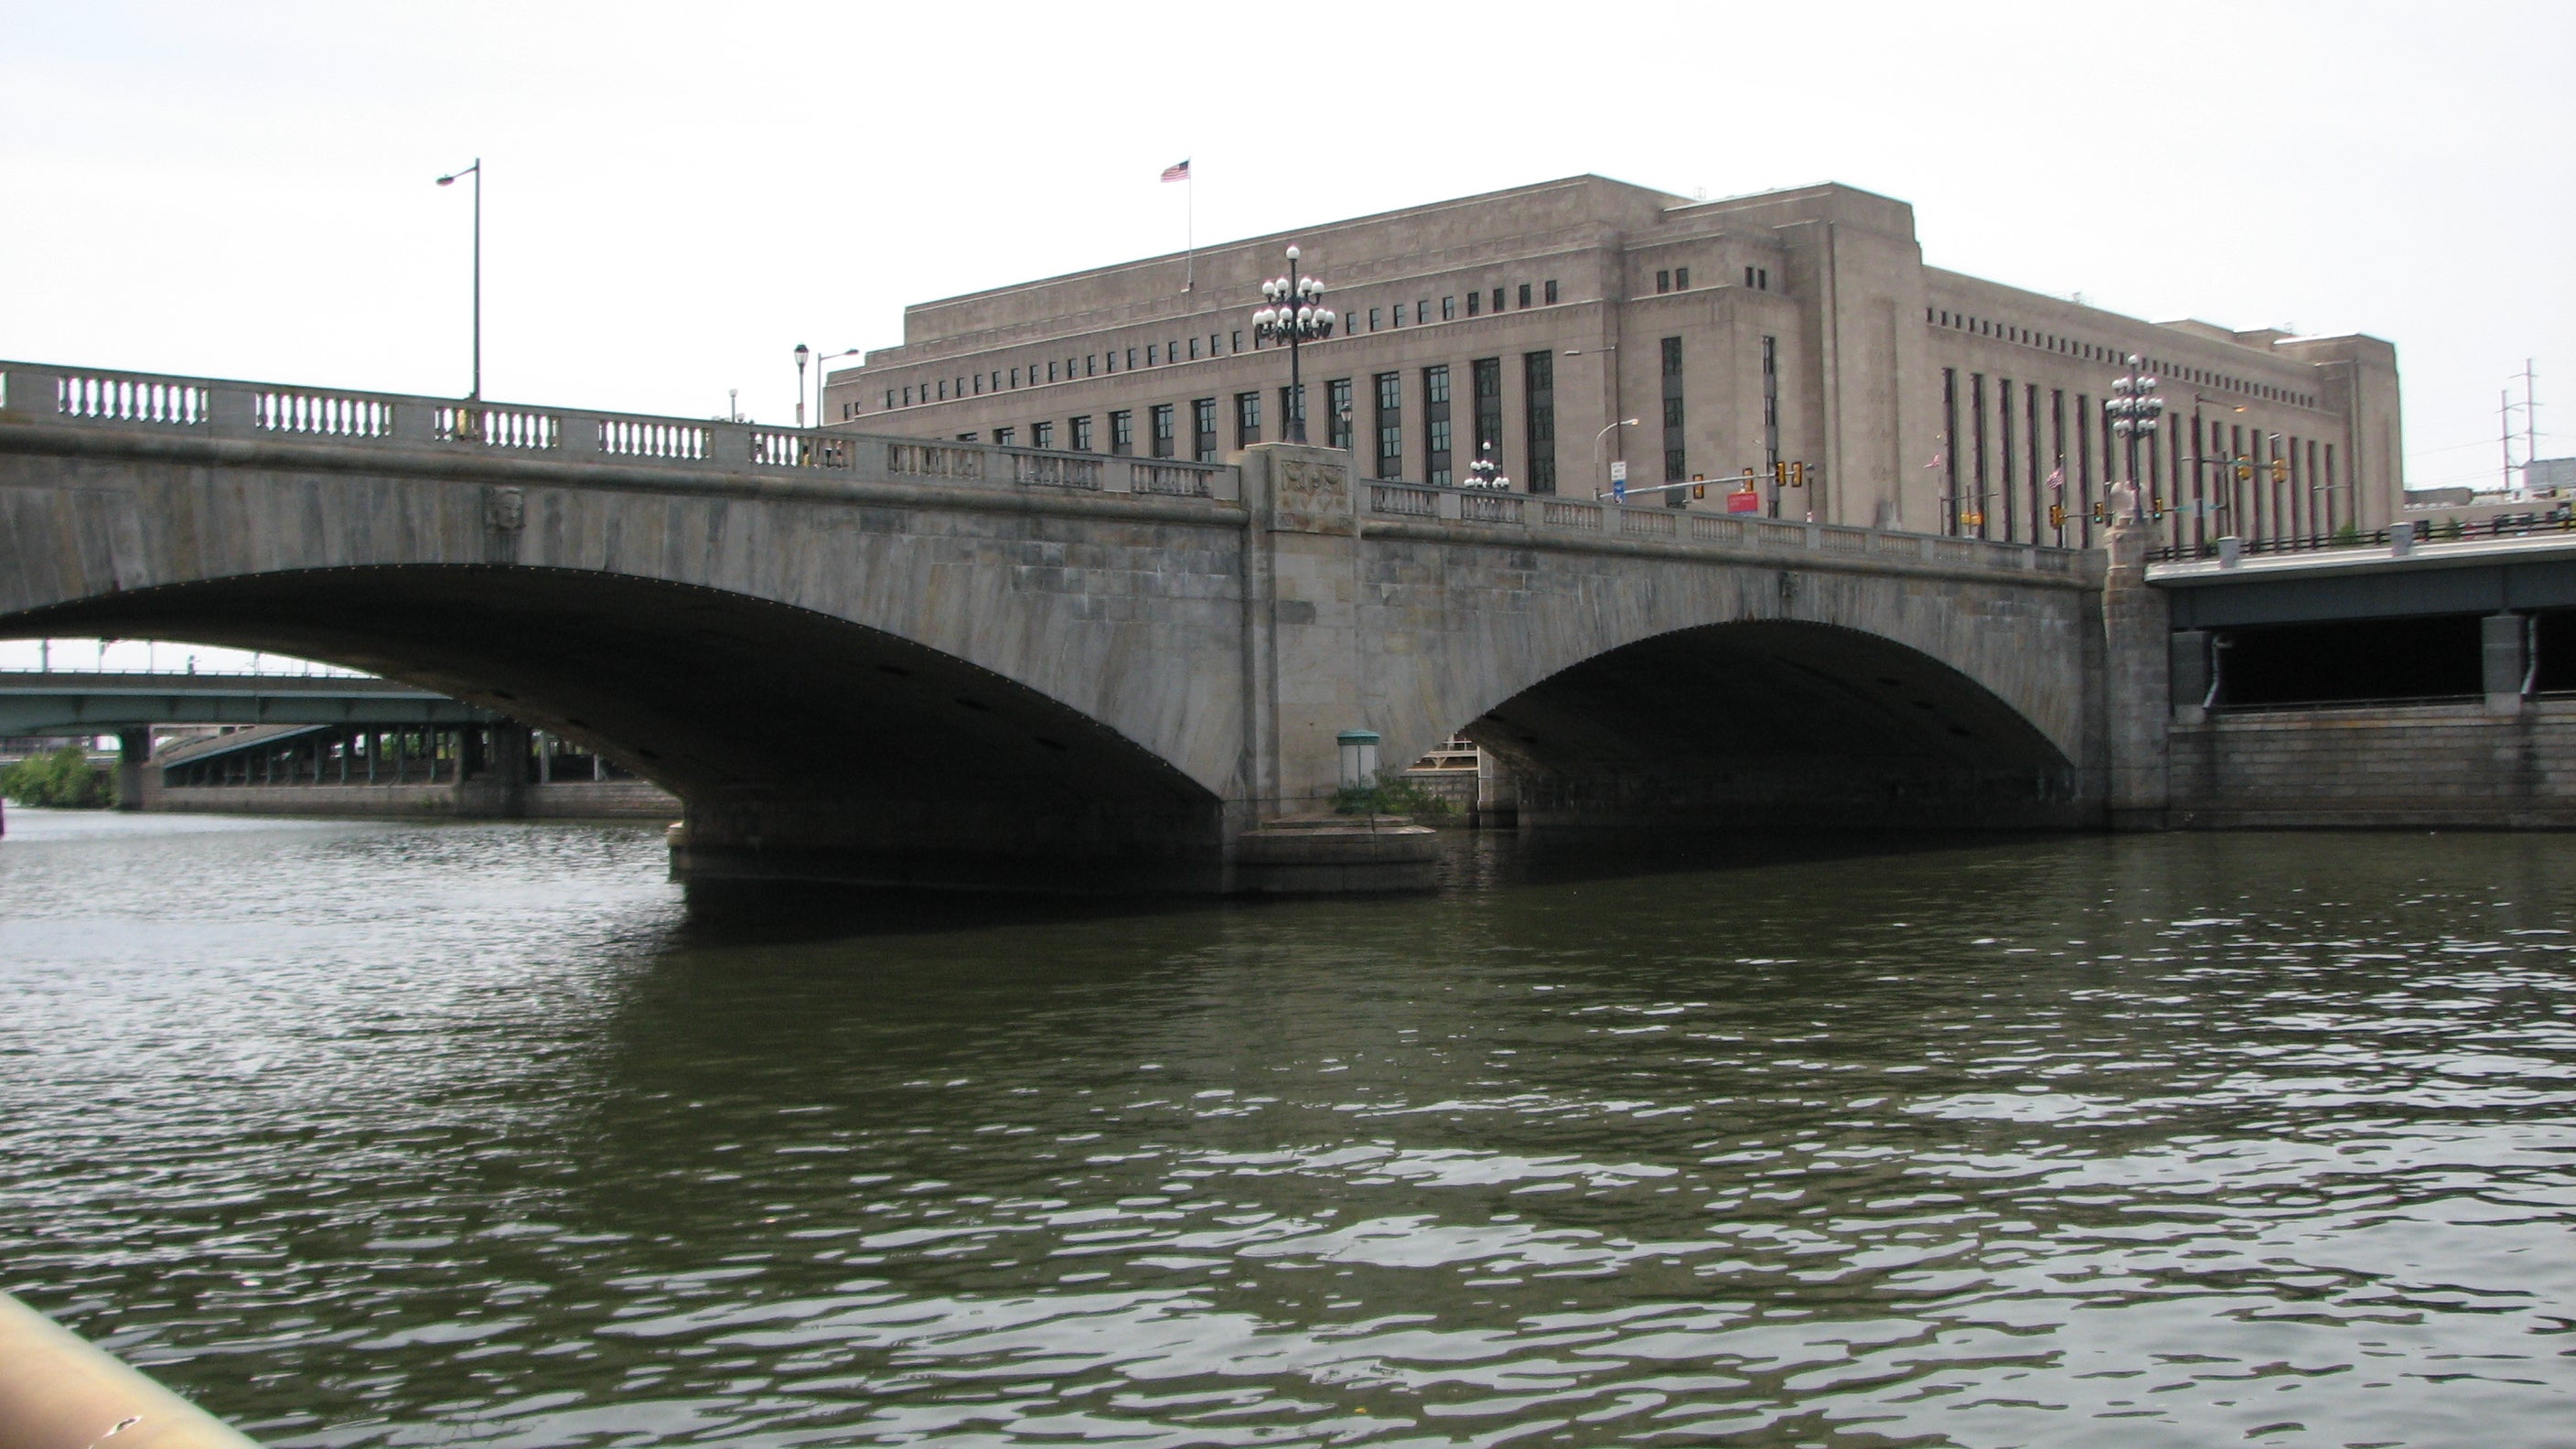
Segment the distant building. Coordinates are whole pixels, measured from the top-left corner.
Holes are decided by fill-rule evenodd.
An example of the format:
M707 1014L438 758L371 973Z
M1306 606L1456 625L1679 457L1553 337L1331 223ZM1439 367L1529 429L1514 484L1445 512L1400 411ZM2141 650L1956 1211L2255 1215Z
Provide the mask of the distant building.
M2576 457L2534 459L2524 466L2524 490L2530 494L2555 497L2576 494Z
M2169 542L2327 535L2348 522L2375 529L2395 515L2403 493L2395 349L2369 336L2306 338L2185 321L2157 324L1923 265L1909 205L1836 184L1704 202L1586 175L1263 237L974 293L906 308L904 340L827 379L825 416L836 427L1037 447L1216 461L1248 444L1285 435L1288 360L1254 342L1249 316L1292 241L1342 317L1341 334L1304 350L1310 440L1350 449L1363 476L1458 484L1487 444L1518 489L1592 496L1621 459L1634 486L1707 477L1709 509L1751 468L1765 513L2042 543L2090 543L2093 510L2127 467L2100 406L2131 352L2160 376L2168 429L2141 452L2144 489ZM1776 462L1809 464L1810 486L1779 489L1768 481Z

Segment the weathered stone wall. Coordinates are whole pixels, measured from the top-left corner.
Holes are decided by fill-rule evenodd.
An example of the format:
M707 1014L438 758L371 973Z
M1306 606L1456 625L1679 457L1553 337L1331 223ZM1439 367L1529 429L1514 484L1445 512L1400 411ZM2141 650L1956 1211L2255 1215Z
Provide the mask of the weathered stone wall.
M2171 732L2169 825L2179 828L2349 827L2576 827L2576 700L2533 701L2517 715L2491 714L2479 703L2266 710L2216 714L2196 723L2176 723Z

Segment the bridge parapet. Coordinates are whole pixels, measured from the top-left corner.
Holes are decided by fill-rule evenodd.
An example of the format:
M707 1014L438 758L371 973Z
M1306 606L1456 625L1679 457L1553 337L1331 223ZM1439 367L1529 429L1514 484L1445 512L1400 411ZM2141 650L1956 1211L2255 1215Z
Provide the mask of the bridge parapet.
M1550 531L1582 539L1706 545L1782 556L1811 555L1814 563L1840 562L1921 565L1943 570L2058 575L2073 580L2088 580L2083 551L1818 523L1684 511L1658 505L1635 506L1611 502L1384 480L1367 484L1367 513L1377 519L1490 526L1527 532Z
M228 438L258 438L365 448L454 451L564 463L606 463L757 475L801 472L848 480L1011 488L1026 487L1240 502L1240 471L1231 466L774 426L720 419L702 420L9 362L0 364L0 412L17 421Z

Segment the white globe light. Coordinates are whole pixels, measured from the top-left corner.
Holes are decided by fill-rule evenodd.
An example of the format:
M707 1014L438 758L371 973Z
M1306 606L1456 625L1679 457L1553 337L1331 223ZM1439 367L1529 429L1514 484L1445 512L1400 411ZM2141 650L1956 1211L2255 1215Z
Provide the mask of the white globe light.
M1292 244L1286 249L1285 256L1292 261L1298 260L1301 255L1300 247Z

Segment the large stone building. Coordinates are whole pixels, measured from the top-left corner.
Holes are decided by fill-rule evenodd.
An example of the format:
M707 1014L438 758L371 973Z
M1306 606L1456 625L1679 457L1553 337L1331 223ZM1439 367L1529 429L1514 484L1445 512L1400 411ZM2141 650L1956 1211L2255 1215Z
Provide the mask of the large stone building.
M1623 460L1633 487L1707 476L1706 496L1670 495L1674 505L1720 509L1747 468L1757 471L1761 510L1792 517L2040 543L2090 544L2095 507L2128 467L2101 406L2130 353L2159 375L2170 421L2141 454L2142 489L2168 543L2323 538L2350 523L2368 531L2393 518L2403 492L2394 348L2368 336L2306 338L2185 321L2152 323L1924 265L1909 205L1835 184L1706 202L1586 175L909 306L904 341L828 378L824 415L838 426L1036 447L1215 461L1250 443L1284 437L1289 358L1253 339L1249 315L1293 242L1343 318L1339 334L1303 349L1310 438L1352 449L1367 476L1458 483L1486 444L1517 489L1592 495ZM1805 487L1771 483L1779 462L1807 464Z

